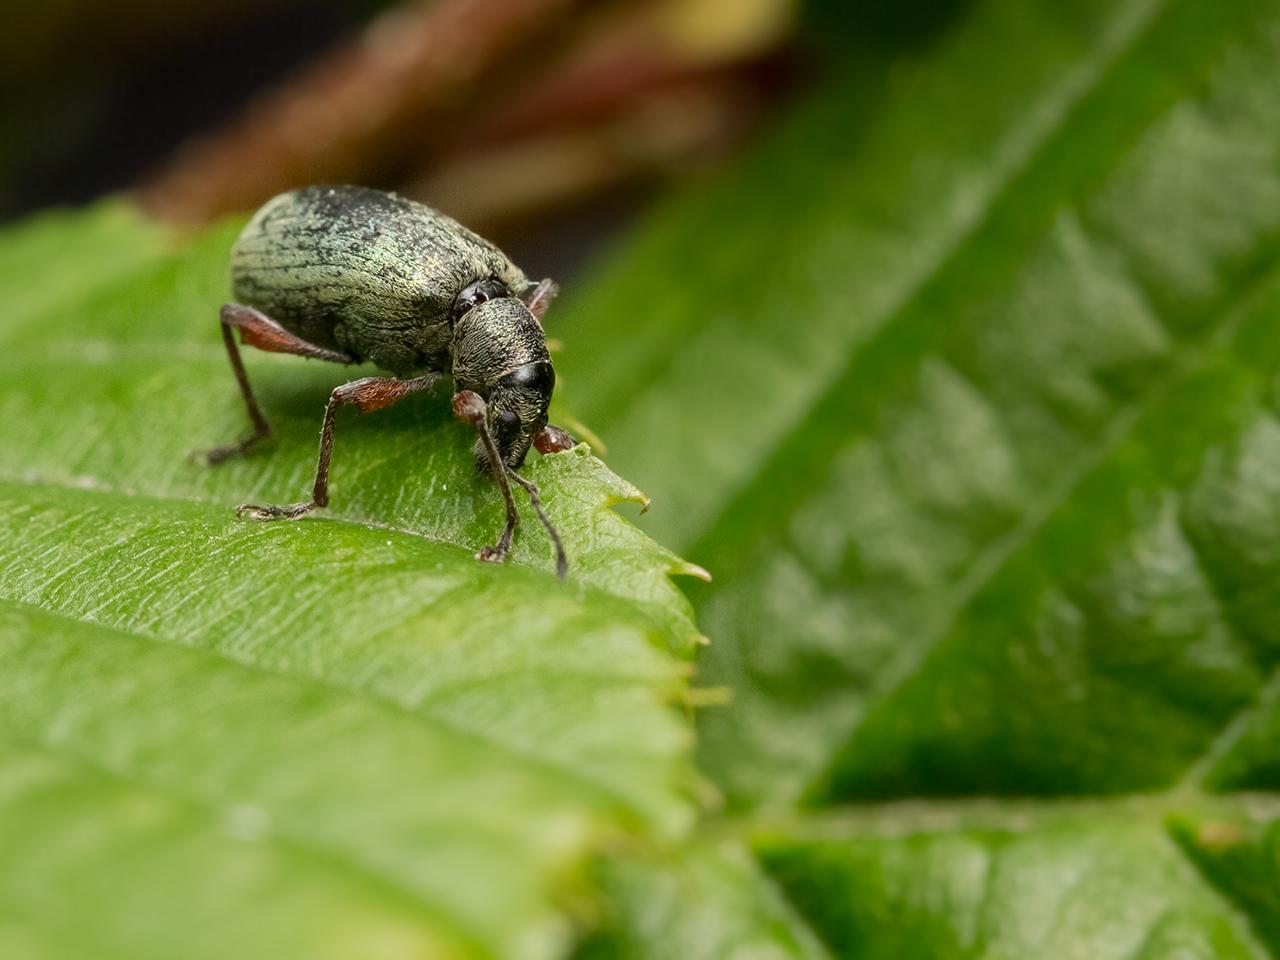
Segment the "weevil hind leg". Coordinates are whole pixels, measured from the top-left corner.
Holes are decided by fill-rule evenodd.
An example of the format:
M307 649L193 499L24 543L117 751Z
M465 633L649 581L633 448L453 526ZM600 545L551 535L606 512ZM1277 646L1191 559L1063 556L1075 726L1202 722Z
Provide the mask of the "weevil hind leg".
M220 310L220 322L223 341L252 426L252 432L241 441L192 452L187 459L191 461L202 460L208 465L216 465L236 456L243 455L272 435L272 430L262 411L250 384L234 334L238 329L242 344L268 352L284 353L344 364L355 363L355 357L313 344L294 335L262 312L242 304L227 303Z
M297 519L328 503L328 483L333 446L337 411L344 406L354 406L362 412L372 412L392 405L410 394L429 388L441 379L439 373L431 373L412 379L369 377L343 384L332 391L324 414L318 458L311 501L284 506L242 504L237 509L237 515L264 521Z

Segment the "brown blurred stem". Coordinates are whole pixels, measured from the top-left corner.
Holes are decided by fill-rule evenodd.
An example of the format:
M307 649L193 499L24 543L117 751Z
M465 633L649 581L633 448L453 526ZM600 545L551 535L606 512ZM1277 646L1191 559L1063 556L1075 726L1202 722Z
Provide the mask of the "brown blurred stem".
M427 4L408 4L382 15L357 39L332 53L279 89L256 102L232 125L182 149L169 167L137 192L144 209L169 220L203 221L229 211L250 209L279 190L302 183L363 179L368 171L390 161L406 140L413 142L415 128L464 99L491 73L509 68L514 60L539 58L539 42L547 39L575 8L588 5L588 0L440 0Z
M688 169L691 165L712 160L740 140L760 116L765 101L746 71L726 72L722 75L694 78L643 91L615 105L615 110L601 120L478 142L475 147L435 158L428 173L407 183L403 188L408 195L421 197L481 231L501 229L508 222L536 216L546 210L573 205L587 197L608 192L672 169Z
M492 98L486 109L455 118L450 142L424 142L417 166L421 172L406 183L406 193L423 198L482 230L500 230L507 221L526 218L677 169L712 160L741 141L772 102L795 86L796 63L779 50L790 33L790 0L746 0L756 11L756 27L742 30L742 22L725 18L726 5L719 0L650 0L616 5L575 23L576 36L557 59L505 96ZM702 27L700 40L689 36L690 26ZM760 11L774 11L761 24ZM745 13L740 3L731 12Z

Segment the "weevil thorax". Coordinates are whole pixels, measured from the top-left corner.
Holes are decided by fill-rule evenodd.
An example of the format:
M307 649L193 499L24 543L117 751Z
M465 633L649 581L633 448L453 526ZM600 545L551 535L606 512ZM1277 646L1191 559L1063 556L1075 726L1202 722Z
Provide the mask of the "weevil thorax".
M452 371L456 389L472 390L484 398L488 405L488 424L503 460L513 469L522 466L534 437L547 423L547 411L556 379L541 326L522 301L508 295L487 300L466 310L455 322L453 336ZM477 462L483 469L487 465L483 445L478 441L475 448Z

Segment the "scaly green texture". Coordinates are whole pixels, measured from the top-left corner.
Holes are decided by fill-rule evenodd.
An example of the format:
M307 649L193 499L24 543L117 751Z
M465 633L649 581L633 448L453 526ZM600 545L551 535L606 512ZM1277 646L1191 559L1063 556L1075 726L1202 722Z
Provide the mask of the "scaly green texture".
M701 625L716 642L699 661L700 681L732 690L731 704L700 713L700 759L727 796L730 834L755 837L766 883L778 882L797 923L837 957L1261 956L1276 951L1274 803L1233 805L1210 794L1280 787L1275 677L1280 651L1280 197L1280 2L977 0L927 46L895 58L850 51L849 66L738 169L704 192L669 205L565 313L564 384L626 470L655 495L654 530L717 577L694 595ZM970 822L959 797L1040 797L1032 811ZM634 946L648 906L624 895L617 943ZM1156 799L1133 810L1121 799L1061 813L1068 797L1117 797L1140 791ZM913 825L907 806L932 796L942 824ZM722 904L742 902L742 877L721 886ZM803 956L780 937L766 956ZM626 338L630 348L609 358L602 344ZM813 823L851 823L827 837ZM1237 837L1225 854L1210 841Z
M686 568L608 507L641 496L582 448L530 464L573 559L568 582L555 580L549 544L531 512L522 526L513 563L494 567L472 556L500 528L501 502L494 484L474 471L468 431L450 418L446 388L373 418L340 418L332 509L326 517L269 525L235 519L236 502L293 500L307 489L327 390L351 374L342 368L248 356L280 440L258 454L216 470L186 462L187 451L243 433L246 419L216 330L234 224L193 242L173 242L110 205L80 216L45 218L0 238L3 284L19 291L18 307L1 314L0 469L0 955L27 957L556 957L573 935L566 908L582 886L584 860L604 843L672 841L688 830L696 804L683 696L696 632L669 575Z

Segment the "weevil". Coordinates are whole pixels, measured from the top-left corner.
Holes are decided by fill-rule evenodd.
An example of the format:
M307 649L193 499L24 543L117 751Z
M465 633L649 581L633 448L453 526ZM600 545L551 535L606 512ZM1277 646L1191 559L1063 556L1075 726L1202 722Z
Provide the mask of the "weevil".
M273 434L252 389L236 342L262 350L345 364L369 362L392 375L364 377L335 387L325 409L311 500L286 506L240 505L237 514L260 520L295 520L326 504L336 416L343 405L374 412L430 387L449 373L456 391L452 399L453 414L478 432L473 450L478 468L492 473L505 501L505 524L495 543L479 551L477 559L500 563L509 552L519 518L510 484L524 488L556 551L557 574L563 578L568 565L561 538L543 508L536 485L519 473L531 446L544 455L568 449L575 443L566 431L548 424L547 411L556 379L540 322L558 289L550 279L533 282L497 247L432 208L390 193L355 186L309 187L281 194L254 213L229 255L233 302L221 307L221 335L253 429L243 440L195 453L211 465L248 452Z

